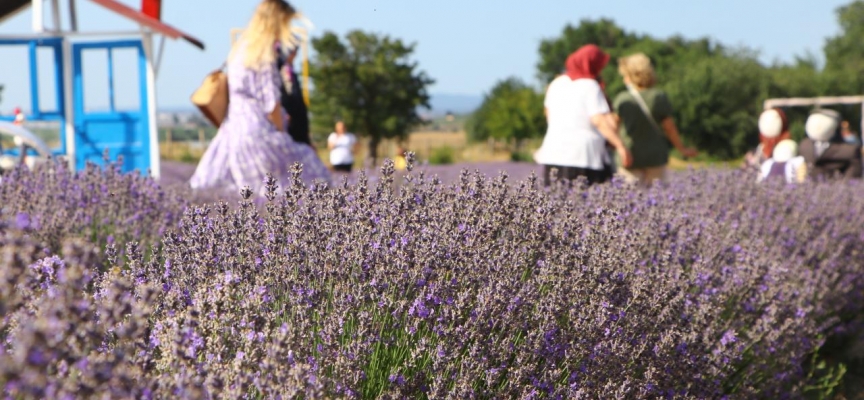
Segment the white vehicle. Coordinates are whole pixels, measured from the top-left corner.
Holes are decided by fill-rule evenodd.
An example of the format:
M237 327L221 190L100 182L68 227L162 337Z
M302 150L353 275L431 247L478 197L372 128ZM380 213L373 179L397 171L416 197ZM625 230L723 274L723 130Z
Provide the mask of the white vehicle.
M3 149L0 153L0 172L7 171L15 168L19 165L24 164L32 169L37 165L44 162L51 156L51 152L47 145L35 135L25 128L19 125L4 121L0 121L0 138L7 138L11 136L14 143L17 149L17 154L10 154L10 149ZM35 151L35 156L30 150Z

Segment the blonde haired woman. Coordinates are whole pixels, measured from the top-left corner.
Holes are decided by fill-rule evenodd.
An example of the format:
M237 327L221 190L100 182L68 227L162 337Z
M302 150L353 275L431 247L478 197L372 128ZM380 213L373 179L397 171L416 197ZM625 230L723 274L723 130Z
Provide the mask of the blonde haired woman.
M194 189L222 189L236 191L246 186L262 194L267 173L273 174L281 188L287 187L290 167L295 161L303 164L302 178L308 182L319 180L330 181L329 171L310 146L294 142L285 130L288 122L287 115L280 103L280 90L281 80L277 67L277 44L295 43L290 27L291 20L296 16L295 9L284 0L264 0L258 6L249 24L232 49L226 64L229 90L229 103L228 112L218 132L202 158L190 183Z
M632 155L632 165L618 170L629 181L649 185L655 180L665 180L671 142L680 153L686 157L692 157L698 154L696 150L685 147L681 141L678 130L672 116L673 109L666 95L662 90L655 88L656 79L654 70L650 60L645 54L639 53L619 59L619 72L622 76L628 90L619 94L614 101L614 107L620 120L620 134Z

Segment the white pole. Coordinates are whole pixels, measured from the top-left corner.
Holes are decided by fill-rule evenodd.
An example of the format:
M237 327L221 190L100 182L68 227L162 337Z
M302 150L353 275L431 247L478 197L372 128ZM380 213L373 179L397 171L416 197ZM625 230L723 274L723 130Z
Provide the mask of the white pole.
M64 113L65 123L66 155L70 170L74 172L76 167L76 154L75 137L74 120L75 116L74 109L75 109L73 97L72 54L71 44L68 37L64 37L62 43L63 77L64 102L65 108Z
M77 19L77 12L76 7L75 0L68 0L68 4L70 20L70 31L77 32L78 28Z
M61 31L61 18L60 13L59 0L52 0L52 13L54 29L57 33Z
M43 4L43 0L32 0L31 4L32 10L32 28L34 32L40 33L44 31Z
M160 154L158 139L158 135L156 109L156 96L155 73L153 62L153 41L151 32L145 32L142 36L145 51L146 65L146 71L147 103L148 108L147 113L149 132L151 171L151 175L154 179L158 179L161 175Z
M166 36L162 35L160 39L159 49L155 59L154 66L154 72L157 79L158 79L158 76L164 51L165 46Z

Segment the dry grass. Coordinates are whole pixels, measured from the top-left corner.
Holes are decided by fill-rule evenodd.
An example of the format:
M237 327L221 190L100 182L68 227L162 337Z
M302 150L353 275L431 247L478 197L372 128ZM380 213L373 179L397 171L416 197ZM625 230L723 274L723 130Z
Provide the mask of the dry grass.
M422 162L429 159L435 150L444 147L452 149L455 158L454 162L493 162L510 161L515 147L515 143L510 143L491 141L483 143L473 143L469 141L465 132L426 132L422 131L410 134L409 138L403 143L404 148L417 153L417 158ZM201 145L197 142L161 142L160 147L160 153L163 159L189 163L197 163L203 154L206 147ZM741 164L740 159L727 162L705 161L686 161L671 156L669 164L669 169L676 170L711 168L734 168ZM399 143L394 140L386 140L378 145L379 159L395 157ZM355 166L359 168L368 155L368 141L364 138L361 143ZM521 152L529 154L539 147L541 140L534 140L523 143ZM329 159L329 153L324 143L316 143L316 148L319 156L326 164Z

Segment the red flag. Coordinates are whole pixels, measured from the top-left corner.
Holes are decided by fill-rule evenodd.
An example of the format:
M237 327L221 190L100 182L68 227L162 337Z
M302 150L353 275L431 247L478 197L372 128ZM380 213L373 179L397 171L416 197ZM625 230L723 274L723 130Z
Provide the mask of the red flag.
M142 5L141 9L142 13L154 19L161 20L161 0L142 0Z

